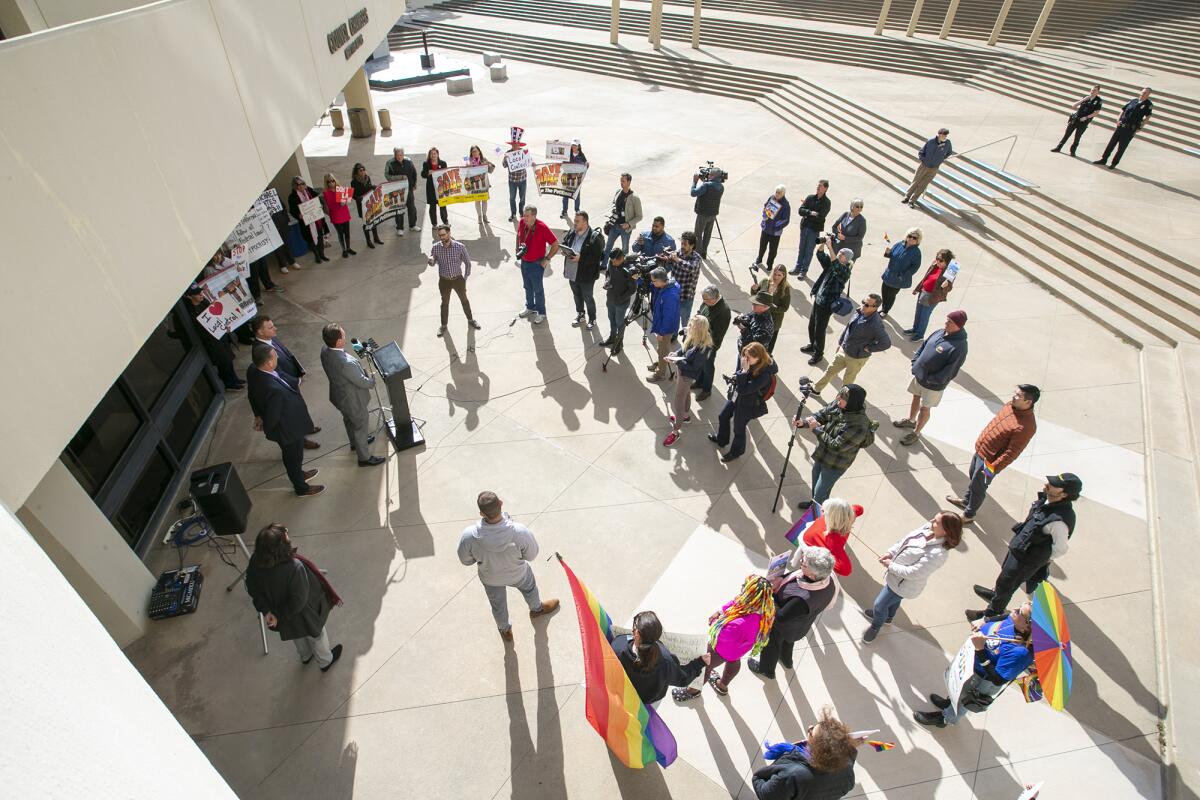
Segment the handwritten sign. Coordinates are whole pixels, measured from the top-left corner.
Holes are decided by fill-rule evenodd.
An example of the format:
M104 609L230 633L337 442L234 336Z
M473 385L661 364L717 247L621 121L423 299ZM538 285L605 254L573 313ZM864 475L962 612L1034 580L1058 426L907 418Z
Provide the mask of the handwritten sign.
M314 197L310 199L302 202L299 205L302 222L306 225L312 224L322 219L324 215L319 198Z
M948 692L947 696L953 703L957 713L961 714L962 691L964 686L974 671L975 653L974 643L968 638L945 671L944 677Z

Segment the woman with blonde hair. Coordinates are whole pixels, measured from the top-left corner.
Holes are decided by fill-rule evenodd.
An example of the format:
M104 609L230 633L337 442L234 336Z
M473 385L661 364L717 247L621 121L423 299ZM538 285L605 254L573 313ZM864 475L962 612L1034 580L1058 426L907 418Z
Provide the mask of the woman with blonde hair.
M806 529L803 535L803 542L810 547L823 547L830 551L835 559L834 571L844 578L852 573L852 565L845 549L855 520L865 512L861 505L852 505L842 498L829 498L821 507L822 515Z
M883 301L880 313L884 315L889 313L900 290L911 286L915 273L920 269L922 257L919 245L923 237L922 231L914 226L907 231L903 240L892 245L884 251L883 256L887 261L887 265L881 277L882 281L881 294Z
M681 435L681 425L691 422L691 388L699 377L707 362L708 355L714 347L708 318L697 315L689 320L684 339L676 354L667 356L667 360L675 365L679 373L675 385L675 392L672 404L674 414L669 417L673 427L662 443L664 447L671 447L676 443Z
M757 656L768 641L775 615L775 604L770 581L762 576L753 574L746 577L738 595L709 618L708 649L703 658L706 666L700 688L675 688L671 695L677 702L685 702L699 696L705 683L711 683L716 692L723 696L728 694L728 685L740 670L742 658L748 654ZM723 664L724 668L719 678L713 670Z
M720 459L725 463L734 460L744 453L746 445L746 428L750 420L764 415L767 411L765 396L769 389L779 369L761 342L751 342L742 349L739 361L739 367L730 383L730 396L720 414L717 434L709 433L707 437L719 447L730 445L729 450ZM730 438L732 422L732 443Z
M469 150L467 160L468 166L487 166L489 176L495 169L495 164L486 158L478 145L472 145ZM490 221L487 216L488 199L481 200L474 203L477 216L477 221L481 224L489 223ZM490 176L486 182L490 191Z
M342 188L333 173L326 173L323 178L324 188L323 197L328 216L335 228L339 243L342 248L342 258L357 254L350 246L350 221L351 217L348 205L353 193L352 189L349 193L342 193L339 200L339 192Z

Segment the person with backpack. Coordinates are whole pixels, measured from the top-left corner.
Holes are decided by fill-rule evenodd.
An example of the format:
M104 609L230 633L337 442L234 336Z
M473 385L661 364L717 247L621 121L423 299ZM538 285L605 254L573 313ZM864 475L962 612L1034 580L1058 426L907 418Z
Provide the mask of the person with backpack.
M842 387L834 401L807 418L794 420L795 428L811 430L819 443L813 455L812 496L817 503L824 503L830 495L834 485L853 463L859 451L873 444L879 423L869 418L865 411L866 390L853 382Z
M808 365L815 365L822 361L828 322L833 313L833 308L845 289L850 279L854 256L852 250L843 246L834 257L830 240L826 237L824 244L827 252L818 251L816 255L823 270L811 289L812 307L808 325L809 343L799 350L810 355Z
M721 456L721 462L727 463L743 455L746 445L746 428L750 420L765 415L768 409L767 403L773 395L776 386L778 367L761 342L751 342L741 352L739 368L732 379L727 379L730 385L730 394L725 406L720 413L717 433L709 433L707 438L721 448L730 445L728 452ZM732 444L730 439L732 422Z
M913 294L918 296L915 310L913 326L902 332L910 336L910 341L921 341L924 337L934 308L940 303L946 300L953 287L959 271L959 264L954 259L954 254L948 249L938 250L934 263L930 265L919 283L913 290Z

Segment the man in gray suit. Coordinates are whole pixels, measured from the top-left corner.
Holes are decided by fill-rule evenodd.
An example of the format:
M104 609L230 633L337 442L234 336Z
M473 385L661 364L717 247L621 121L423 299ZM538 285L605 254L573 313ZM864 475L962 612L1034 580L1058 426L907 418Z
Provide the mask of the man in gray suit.
M329 381L330 401L342 414L349 439L357 454L359 466L373 466L382 464L387 460L383 457L370 455L369 445L375 437L368 435L370 390L375 384L375 379L366 373L357 358L345 352L346 335L344 330L337 322L324 326L322 336L325 345L322 349L320 359Z

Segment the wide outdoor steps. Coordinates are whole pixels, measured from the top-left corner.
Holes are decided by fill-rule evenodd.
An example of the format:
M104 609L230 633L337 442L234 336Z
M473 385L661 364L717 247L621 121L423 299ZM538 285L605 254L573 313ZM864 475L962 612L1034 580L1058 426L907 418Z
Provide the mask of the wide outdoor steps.
M1123 102L1139 93L1142 87L1071 69L1052 68L1036 60L1001 51L982 51L939 42L887 38L768 24L759 21L706 17L701 27L701 45L760 52L767 41L777 55L955 81L1065 115L1071 104L1082 98L1094 83L1103 83L1107 102L1095 124L1111 127ZM536 20L542 24L608 31L610 24L610 6L582 0L450 0L431 6L430 10L518 20ZM1154 97L1156 107L1152 122L1138 137L1143 141L1195 156L1200 139L1200 100L1159 91ZM691 42L691 13L664 13L663 40ZM619 25L623 34L645 38L649 29L649 12L642 8L622 8Z
M947 161L926 197L925 207L983 249L1059 295L1110 330L1138 346L1200 340L1195 308L1200 307L1200 271L1173 257L1145 245L1043 193L1029 183L978 160L964 158ZM532 30L519 34L440 22L426 27L432 42L442 48L467 52L499 50L508 58L754 101L807 133L804 120L818 113L837 126L839 147L851 153L861 170L901 191L911 179L916 153L925 137L799 77L787 76L781 87L778 74L718 64L700 63L676 57L534 36ZM419 46L420 38L416 31L397 28L388 37L394 50ZM822 113L833 103L842 110L837 116Z

